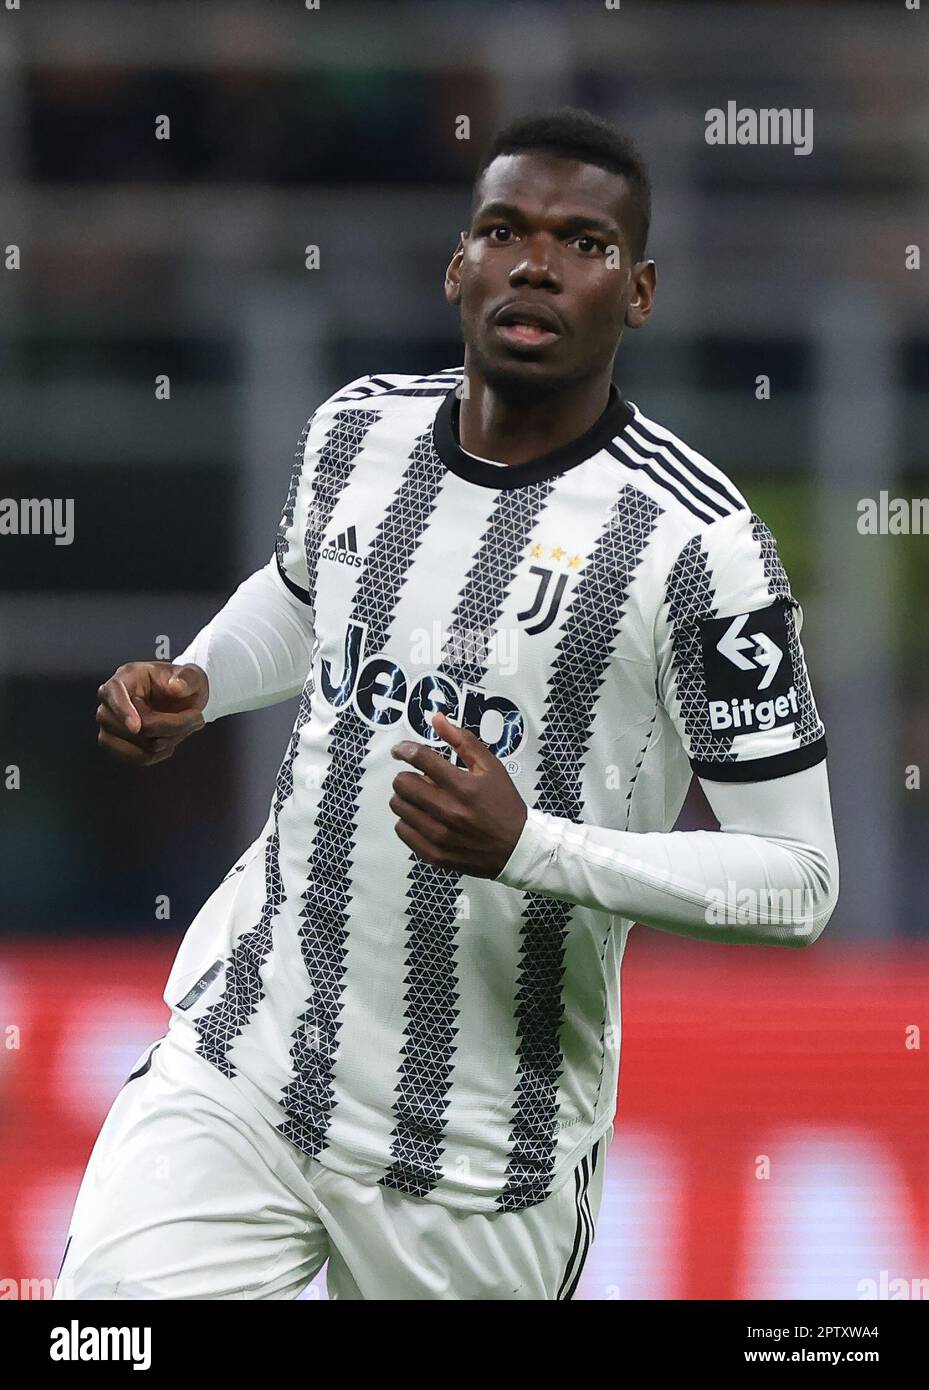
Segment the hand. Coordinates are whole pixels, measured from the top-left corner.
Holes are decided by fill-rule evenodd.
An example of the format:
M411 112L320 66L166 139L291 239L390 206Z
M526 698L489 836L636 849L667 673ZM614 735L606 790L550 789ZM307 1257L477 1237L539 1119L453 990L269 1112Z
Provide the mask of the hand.
M125 663L96 691L101 701L96 713L99 746L130 763L146 766L168 759L179 743L204 726L202 711L209 697L209 683L205 670L194 664L178 666L168 662L150 661Z
M435 750L424 745L405 741L392 746L391 755L412 765L424 776L403 770L392 780L395 794L388 803L399 818L394 831L424 861L449 870L485 878L496 878L507 862L519 838L528 813L527 808L499 759L473 733L460 729L441 714L434 715L433 729L456 751L466 767L456 767Z

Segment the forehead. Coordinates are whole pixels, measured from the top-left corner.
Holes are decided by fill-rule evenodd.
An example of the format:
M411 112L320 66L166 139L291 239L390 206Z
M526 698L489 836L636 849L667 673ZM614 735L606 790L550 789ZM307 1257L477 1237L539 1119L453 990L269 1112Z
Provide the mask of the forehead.
M540 151L498 155L483 173L476 190L474 210L476 216L488 203L505 202L513 205L528 215L548 218L589 216L612 219L622 231L629 227L629 188L624 176L582 161Z

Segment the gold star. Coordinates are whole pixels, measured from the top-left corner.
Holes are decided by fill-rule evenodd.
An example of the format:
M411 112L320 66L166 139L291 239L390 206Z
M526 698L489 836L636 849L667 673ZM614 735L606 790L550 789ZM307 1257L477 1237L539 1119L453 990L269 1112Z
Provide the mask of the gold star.
M556 560L561 559L564 554L564 552L561 547L556 547L551 551L552 558Z
M531 548L530 555L534 558L541 558L544 549L537 543Z
M582 562L583 557L579 555L575 555L570 559L569 563L571 567L576 569Z

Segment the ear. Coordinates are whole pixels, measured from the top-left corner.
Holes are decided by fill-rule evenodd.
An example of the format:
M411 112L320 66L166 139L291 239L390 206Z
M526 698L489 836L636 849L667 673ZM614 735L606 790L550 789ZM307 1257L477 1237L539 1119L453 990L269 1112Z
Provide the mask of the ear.
M459 242L446 271L444 286L446 299L449 304L456 305L460 302L461 289L460 280L461 265L465 252L468 234L465 230L459 233Z
M629 290L630 297L624 319L625 325L631 328L638 328L644 325L652 312L656 287L656 267L654 261L643 261L635 264L632 271Z

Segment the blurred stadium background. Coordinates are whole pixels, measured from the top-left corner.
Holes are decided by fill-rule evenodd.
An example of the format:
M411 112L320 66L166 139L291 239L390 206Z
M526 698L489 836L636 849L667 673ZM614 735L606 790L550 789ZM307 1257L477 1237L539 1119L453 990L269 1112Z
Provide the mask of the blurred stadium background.
M24 0L19 11L0 10L0 230L23 260L1 280L2 496L74 498L76 535L69 547L38 536L0 539L0 768L21 768L21 789L0 791L0 1297L31 1296L21 1281L54 1277L82 1168L108 1105L144 1046L164 1030L161 990L181 933L262 822L295 708L289 704L221 722L167 763L138 775L106 761L95 749L95 687L125 660L151 658L163 634L176 653L270 551L303 421L336 386L368 371L431 371L461 360L457 324L441 293L442 274L466 215L471 174L486 138L511 115L572 102L628 127L651 162L659 294L653 322L621 347L616 376L626 395L729 471L773 529L805 614L804 641L826 727L843 878L841 903L821 943L803 953L696 945L639 927L626 956L621 1102L598 1235L579 1298L861 1298L865 1279L929 1280L929 1076L912 1028L929 1024L929 816L912 772L929 770L929 569L926 536L860 536L855 525L860 498L927 496L929 341L925 271L905 269L905 248L925 244L929 218L929 17L899 4L623 3L321 3L58 3ZM706 145L704 113L727 104L813 109L814 151ZM710 823L694 795L681 824ZM306 245L321 247L321 269L304 269ZM155 140L156 116L170 116L171 140ZM758 375L771 376L771 400L755 399ZM158 375L170 376L171 400L155 400ZM459 115L470 117L470 140L455 139Z

